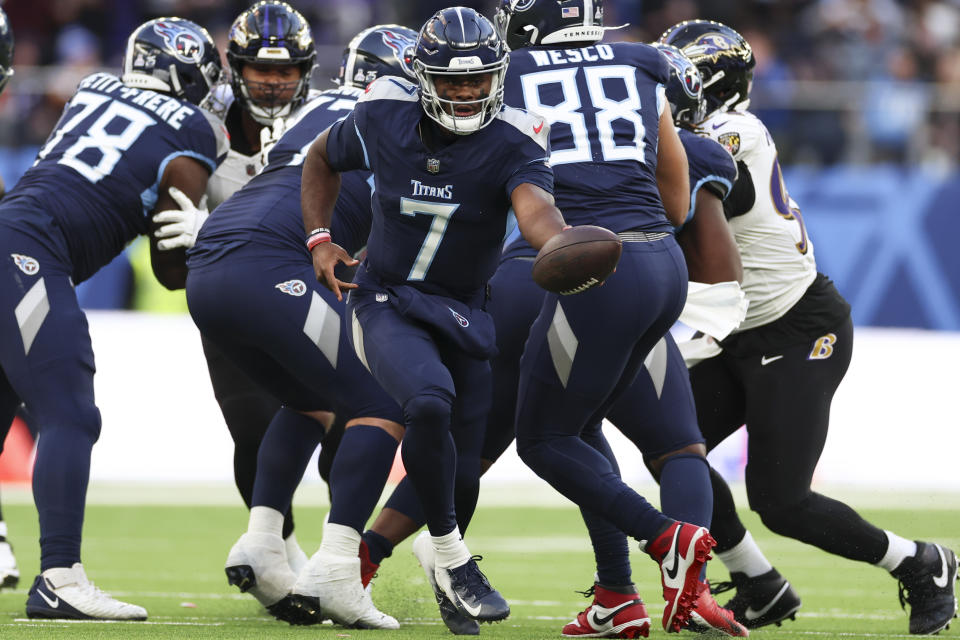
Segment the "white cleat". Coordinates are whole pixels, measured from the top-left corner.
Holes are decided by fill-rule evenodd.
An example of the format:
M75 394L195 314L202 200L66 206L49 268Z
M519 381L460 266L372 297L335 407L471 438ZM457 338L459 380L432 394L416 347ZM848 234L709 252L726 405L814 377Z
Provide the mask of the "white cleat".
M298 576L307 563L309 558L300 546L293 532L284 541L285 548L288 564L292 572Z
M323 618L329 618L340 625L363 629L399 629L400 625L396 619L379 611L362 585L360 573L360 560L358 556L344 557L320 548L309 560L294 585L292 598L300 605L321 612Z
M70 568L57 568L49 569L37 576L29 592L26 609L29 618L68 619L132 620L146 620L147 612L143 607L119 601L106 594L88 580L81 563L76 563Z
M19 581L20 575L12 549L11 545L5 540L3 536L0 536L0 591L4 588L8 588L12 589L16 587Z
M280 535L260 532L247 532L240 537L230 550L225 566L225 570L229 584L237 586L242 592L251 594L264 606L273 612L271 608L287 596L296 581L297 575L290 569L284 542Z

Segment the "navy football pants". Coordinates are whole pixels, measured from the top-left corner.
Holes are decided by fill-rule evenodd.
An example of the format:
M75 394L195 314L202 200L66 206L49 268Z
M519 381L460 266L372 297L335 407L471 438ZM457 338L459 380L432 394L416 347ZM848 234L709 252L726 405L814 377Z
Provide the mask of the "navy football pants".
M92 448L99 436L101 424L100 413L94 402L94 358L86 318L79 306L70 276L72 269L60 253L47 249L48 243L12 228L0 227L0 364L4 378L0 380L0 443L5 437L17 408L22 400L36 420L39 436L33 474L33 490L40 523L41 568L68 567L80 560L81 535Z

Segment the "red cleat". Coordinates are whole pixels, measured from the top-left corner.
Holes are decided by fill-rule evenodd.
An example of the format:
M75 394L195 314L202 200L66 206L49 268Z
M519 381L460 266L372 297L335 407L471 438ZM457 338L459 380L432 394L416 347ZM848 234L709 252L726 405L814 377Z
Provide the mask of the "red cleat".
M731 637L746 637L750 634L746 627L736 621L734 613L727 609L722 608L711 595L709 584L702 581L699 585L699 594L696 601L695 608L692 612L688 629L702 633L714 631Z
M369 549L365 541L361 540L358 555L361 561L360 569L361 573L361 582L364 589L366 589L372 579L375 575L380 565L370 561Z
M637 593L623 594L611 591L595 583L584 595L594 597L593 602L571 622L564 626L561 634L565 637L598 638L629 638L648 637L650 626L650 619L643 602Z
M678 632L685 627L696 604L699 593L699 576L704 563L711 558L710 550L717 544L706 528L687 523L675 522L655 540L644 545L644 551L660 564L664 598L666 602L663 618L663 628L668 632Z

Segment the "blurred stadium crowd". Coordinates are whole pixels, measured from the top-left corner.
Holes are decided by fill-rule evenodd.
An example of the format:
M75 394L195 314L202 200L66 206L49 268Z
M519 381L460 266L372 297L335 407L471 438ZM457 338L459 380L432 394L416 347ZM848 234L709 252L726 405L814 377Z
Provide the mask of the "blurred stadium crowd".
M606 25L630 24L622 31L608 35L608 39L653 40L669 25L688 18L712 18L736 27L753 46L757 60L752 109L769 125L786 164L889 163L951 168L960 150L960 0L605 0ZM45 139L79 80L93 69L119 67L126 35L143 20L160 15L181 15L207 27L222 47L232 19L249 4L246 0L33 0L2 4L16 33L16 77L0 102L0 147L35 147ZM415 26L446 3L441 0L291 0L311 23L319 54L315 85L324 89L335 75L341 50L350 37L369 24L393 22ZM462 4L490 14L493 0L462 0Z

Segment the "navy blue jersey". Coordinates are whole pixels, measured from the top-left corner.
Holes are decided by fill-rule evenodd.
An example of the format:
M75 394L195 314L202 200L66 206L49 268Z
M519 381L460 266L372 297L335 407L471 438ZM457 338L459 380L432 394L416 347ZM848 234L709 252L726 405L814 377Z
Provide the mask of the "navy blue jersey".
M679 129L679 135L687 156L689 171L689 180L691 189L690 208L686 220L690 220L694 214L697 195L701 188L706 188L722 200L725 200L737 178L738 171L734 159L721 144L709 138L704 138L684 129Z
M194 158L213 172L227 152L227 137L221 123L208 113L187 102L151 91L127 87L110 74L98 73L84 78L33 165L6 197L0 210L0 223L41 229L55 225L60 232L51 236L71 262L75 284L87 278L121 252L129 241L148 230L148 215L156 205L159 184L167 164L179 155Z
M523 48L512 52L505 85L505 102L541 115L550 123L551 165L554 169L556 185L556 203L569 225L595 224L617 232L635 229L650 231L671 231L656 184L657 147L660 115L666 106L664 91L669 71L668 63L656 49L639 43L613 43L566 49L543 47Z
M371 85L350 116L331 127L326 151L334 169L341 171L365 168L374 172L373 221L368 243L367 267L385 283L409 284L426 292L467 299L486 283L498 263L501 244L507 229L511 192L522 183L530 183L553 192L553 175L547 163L549 127L542 119L517 109L505 108L486 128L461 138L433 153L422 142L417 127L424 115L417 86L400 78L384 77Z
M211 262L234 248L251 242L301 254L309 260L300 203L301 172L306 153L316 137L333 123L343 118L352 110L361 90L345 88L325 92L302 107L296 122L281 138L268 154L268 163L264 170L212 212L202 228L194 248L189 251L188 265L192 268ZM352 171L343 174L341 190L337 202L331 231L335 242L352 254L364 246L370 229L372 180L368 171Z

